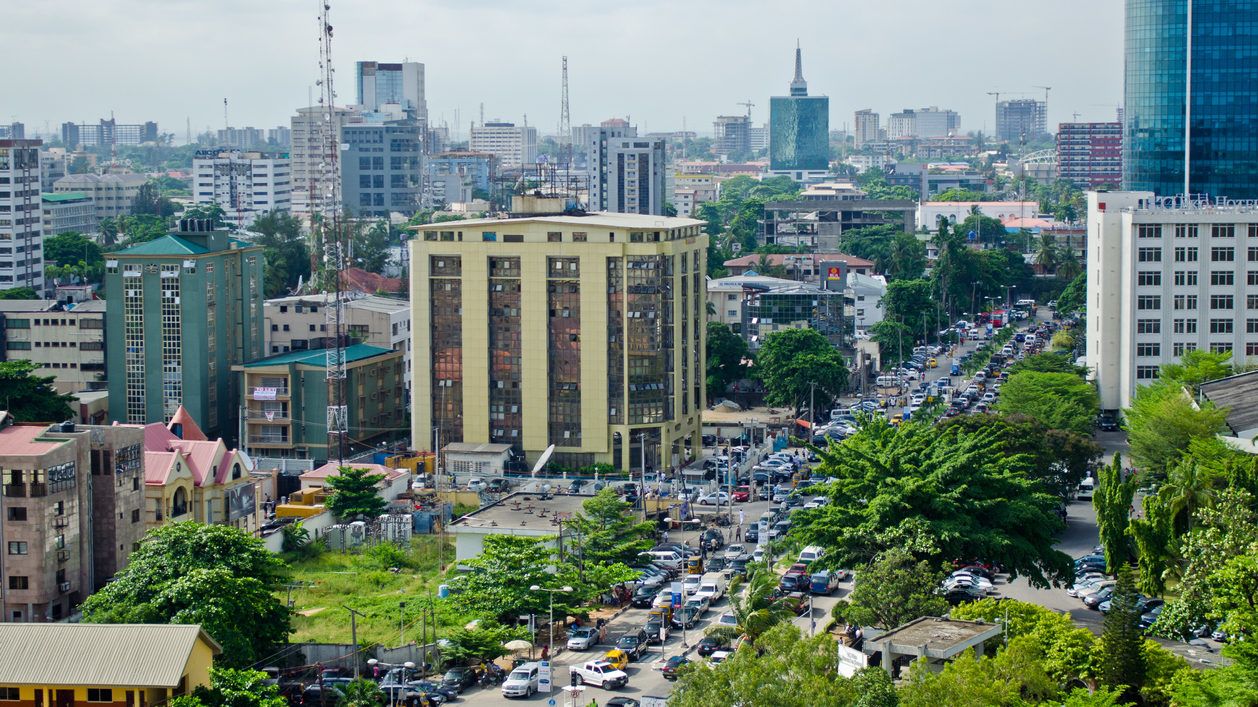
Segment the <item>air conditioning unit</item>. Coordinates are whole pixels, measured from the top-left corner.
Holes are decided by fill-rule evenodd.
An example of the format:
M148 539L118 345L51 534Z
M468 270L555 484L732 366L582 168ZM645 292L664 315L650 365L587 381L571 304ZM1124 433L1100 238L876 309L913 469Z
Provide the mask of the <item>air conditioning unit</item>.
M60 592L65 593L69 592L71 587L70 583L68 582L62 582L58 585Z

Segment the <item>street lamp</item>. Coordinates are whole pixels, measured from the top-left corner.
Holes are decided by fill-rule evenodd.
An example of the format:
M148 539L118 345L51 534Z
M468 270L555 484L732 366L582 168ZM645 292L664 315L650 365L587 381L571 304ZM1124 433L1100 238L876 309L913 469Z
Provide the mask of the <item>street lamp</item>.
M390 668L396 668L401 667L403 670L397 682L397 688L391 688L389 695L389 705L399 705L404 703L405 697L405 689L400 687L407 683L406 670L414 670L416 666L414 662L408 661L401 664L382 662L375 658L371 658L366 662L370 667L383 666Z
M549 659L553 661L554 654L553 645L553 621L554 595L557 593L569 593L573 591L573 587L565 586L558 588L543 588L538 585L531 585L530 592L544 591L550 594L549 609L549 642L548 655ZM553 691L554 679L552 675L548 692Z

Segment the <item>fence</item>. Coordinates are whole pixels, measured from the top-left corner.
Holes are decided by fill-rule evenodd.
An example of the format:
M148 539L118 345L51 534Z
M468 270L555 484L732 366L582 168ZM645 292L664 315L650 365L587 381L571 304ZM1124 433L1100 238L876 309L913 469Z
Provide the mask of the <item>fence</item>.
M384 664L400 665L409 661L421 666L423 659L432 665L437 652L435 644L417 645L413 643L398 647L374 646L359 650L352 644L314 643L300 643L290 646L295 649L287 662L304 666L340 667L353 672L357 660L359 670L365 675L368 671L367 660L374 658Z

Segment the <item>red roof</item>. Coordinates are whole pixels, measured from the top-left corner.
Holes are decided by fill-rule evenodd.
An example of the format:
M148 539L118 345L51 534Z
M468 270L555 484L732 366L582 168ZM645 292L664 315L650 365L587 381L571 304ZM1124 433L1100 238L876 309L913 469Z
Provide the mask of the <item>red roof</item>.
M38 456L50 451L65 443L68 440L62 439L43 441L35 441L49 429L48 424L41 425L18 425L6 427L0 431L0 454L7 455L21 455Z
M381 292L396 294L405 293L406 283L400 278L390 278L355 267L345 269L341 276L343 286L350 290L370 294Z
M177 424L182 426L182 435L176 435L185 440L198 441L204 441L208 439L192 417L181 404L166 427L174 432L173 427Z

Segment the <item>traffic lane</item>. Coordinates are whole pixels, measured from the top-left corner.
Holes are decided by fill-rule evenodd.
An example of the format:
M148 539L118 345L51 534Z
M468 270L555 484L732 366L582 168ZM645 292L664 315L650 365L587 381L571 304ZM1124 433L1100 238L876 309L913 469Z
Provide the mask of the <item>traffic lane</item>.
M1003 596L1036 604L1052 610L1068 614L1078 624L1099 631L1103 616L1100 612L1087 609L1080 599L1067 595L1065 586L1045 589L1032 587L1024 576L999 586ZM1054 548L1074 558L1090 552L1099 542L1095 511L1090 501L1075 500L1068 505L1066 527Z

